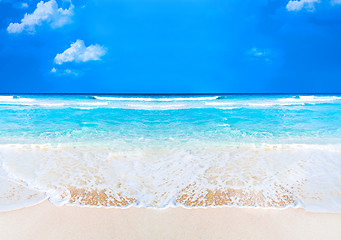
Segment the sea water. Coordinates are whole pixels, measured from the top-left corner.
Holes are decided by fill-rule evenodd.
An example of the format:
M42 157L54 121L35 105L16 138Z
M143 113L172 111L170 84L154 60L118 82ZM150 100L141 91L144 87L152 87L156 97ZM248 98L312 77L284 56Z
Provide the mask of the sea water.
M341 212L341 95L305 95L301 94L281 95L233 95L229 94L199 95L105 95L93 94L71 95L21 95L9 94L0 96L0 211L6 211L36 204L46 199L57 205L69 205L107 207L121 207L138 206L160 208L172 206L199 207L233 206L246 207L282 208L290 206L299 207L312 211Z

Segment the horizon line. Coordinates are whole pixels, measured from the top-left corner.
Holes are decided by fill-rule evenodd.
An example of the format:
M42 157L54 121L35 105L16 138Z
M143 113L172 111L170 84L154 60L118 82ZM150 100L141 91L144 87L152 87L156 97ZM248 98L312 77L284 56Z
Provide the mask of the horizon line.
M46 92L0 92L0 95L4 94L5 95L11 94L18 95L32 94L43 95L267 95L276 94L280 95L291 94L341 94L341 92L273 92L269 93L269 92L265 93L261 92L221 92L193 93L188 92L168 93L161 93L163 92L157 93L158 92L150 93L107 93L103 92L101 93L97 92L91 93L93 92L56 92L52 93Z

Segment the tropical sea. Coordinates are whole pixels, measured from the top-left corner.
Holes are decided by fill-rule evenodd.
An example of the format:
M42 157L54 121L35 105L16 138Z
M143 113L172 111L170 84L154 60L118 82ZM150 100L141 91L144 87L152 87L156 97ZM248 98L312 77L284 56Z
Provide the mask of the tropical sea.
M166 95L36 94L9 94L0 96L0 212L37 204L46 199L57 205L68 205L125 208L131 206L158 208L182 206L190 208L228 206L274 208L296 207L318 212L341 212L341 94L234 94Z

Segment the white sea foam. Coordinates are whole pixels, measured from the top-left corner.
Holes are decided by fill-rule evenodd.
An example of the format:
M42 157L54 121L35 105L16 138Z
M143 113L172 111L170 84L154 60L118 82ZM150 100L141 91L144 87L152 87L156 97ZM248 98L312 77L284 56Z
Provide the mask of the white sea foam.
M219 98L219 96L209 97L182 97L164 98L160 98L140 97L106 97L94 96L94 98L98 100L115 101L138 101L157 102L162 102L181 101L201 101L214 100Z
M25 103L32 102L35 100L30 98L25 98L13 96L0 96L0 104L4 104L19 103Z
M25 207L35 205L39 203L48 198L48 197L45 193L41 192L36 189L28 188L30 187L25 186L25 183L20 184L20 183L11 180L7 178L0 177L0 211L8 211Z
M281 106L285 106L300 105L304 105L304 103L300 102L279 102L275 101L277 102L265 102L261 103L263 102L253 103L248 103L247 106L254 107L264 107Z
M45 193L38 190L34 188L28 187L26 183L19 179L11 178L7 171L3 167L2 159L0 156L0 211L8 211L16 209L34 205L39 203L48 198L48 197Z
M341 97L335 96L298 96L300 97L284 98L278 99L279 102L288 103L315 103L328 102L332 102L337 100L341 100Z
M186 105L182 104L158 104L160 105L154 104L129 104L124 107L125 108L141 110L170 110L185 109L186 107Z
M229 109L248 108L263 108L263 107L267 108L275 106L285 106L300 105L304 105L304 103L300 102L278 102L278 100L270 101L263 101L259 100L251 102L247 101L229 102L222 102L224 101L218 102L205 102L206 107L207 106L212 107L220 109Z
M240 109L240 107L217 107L217 109L227 110Z
M220 101L222 102L206 102L203 104L210 106L229 106L236 105L236 103L230 102L226 102Z
M250 108L248 107L255 108L267 108L275 106L302 106L306 104L332 103L336 101L341 100L341 97L335 96L300 96L298 97L285 98L265 99L259 99L237 100L232 101L231 98L228 102L224 100L218 101L213 101L205 102L205 105L214 107L219 108L227 106L230 106L230 108Z
M235 195L230 195L225 204L236 206L275 206L298 205L306 209L316 211L341 211L341 185L339 175L341 168L341 145L273 144L253 145L208 145L204 143L171 147L161 146L135 146L133 151L129 146L118 148L111 144L98 146L92 145L44 145L28 144L0 145L0 154L5 169L11 178L22 181L30 187L48 194L51 202L59 205L64 204L89 205L89 198L99 199L105 195L106 199L96 202L100 206L115 206L114 202L123 196L130 199L135 199L129 203L149 207L163 207L184 204L191 206L216 206L219 202L210 200L206 196L212 191L222 190L231 191ZM190 193L192 197L183 200ZM255 198L249 196L263 196ZM239 195L243 193L244 199ZM191 203L200 203L195 205Z
M74 109L88 110L95 109L99 107L71 107Z
M79 101L70 101L50 100L46 100L23 98L13 99L13 96L9 97L5 96L0 96L0 104L11 105L26 106L30 106L34 107L35 106L39 107L52 108L58 108L79 107L96 107L107 106L109 102L104 102L100 101L96 102L90 101L83 102Z
M14 97L12 96L0 96L0 101L9 101L13 100Z
M74 103L74 105L89 106L104 106L108 105L108 102L77 102L75 103ZM69 105L73 105L73 104L69 104Z

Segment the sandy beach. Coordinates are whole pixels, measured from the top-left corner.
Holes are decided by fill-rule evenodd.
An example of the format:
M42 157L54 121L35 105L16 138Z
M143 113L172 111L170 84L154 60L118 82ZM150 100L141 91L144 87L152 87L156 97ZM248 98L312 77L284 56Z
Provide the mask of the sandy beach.
M330 239L341 239L341 214L331 213L313 213L298 209L289 208L280 210L274 209L239 208L229 207L202 209L185 209L180 207L157 210L153 209L140 208L114 209L78 207L67 206L59 207L53 205L47 201L35 206L13 211L0 213L0 239L109 239L203 239Z

